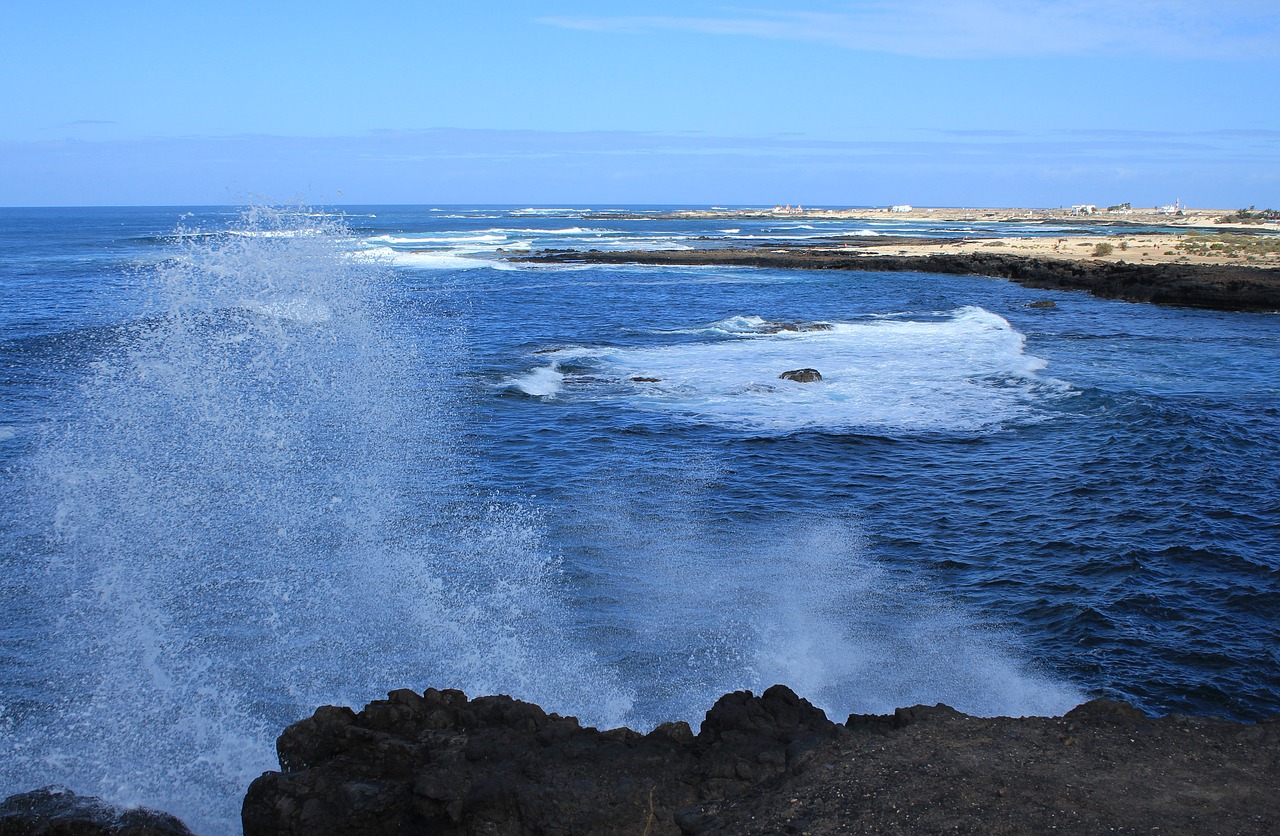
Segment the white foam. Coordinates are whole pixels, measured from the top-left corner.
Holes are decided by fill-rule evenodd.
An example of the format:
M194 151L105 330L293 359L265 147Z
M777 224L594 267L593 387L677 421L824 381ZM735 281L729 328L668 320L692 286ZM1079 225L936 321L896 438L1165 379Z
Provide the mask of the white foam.
M434 244L447 244L452 245L469 244L499 243L507 240L510 236L497 232L487 232L476 234L438 235L395 235L387 234L365 239L368 244L406 245L419 247Z
M470 257L464 254L467 250L448 250L434 251L426 250L402 251L387 247L371 247L356 253L356 257L361 257L401 267L417 269L475 269L491 266L492 262L485 259Z
M565 375L559 371L557 365L553 364L549 366L537 368L523 375L506 380L503 385L536 397L553 398L561 391Z
M697 329L701 331L717 331L729 334L740 334L759 333L772 323L759 316L735 316L713 323L705 329Z
M513 216L529 215L538 216L550 216L582 214L587 210L564 208L535 208L531 207L527 208L511 210L509 214Z
M756 433L785 434L804 430L896 434L983 431L1013 421L1035 419L1035 407L1046 398L1061 393L1063 384L1037 375L1046 362L1024 353L1024 338L1001 317L980 308L968 307L945 314L922 316L878 316L847 323L828 323L830 330L776 331L776 324L757 316L732 317L702 329L712 339L659 347L618 349L592 358L584 351L572 355L599 364L598 374L623 382L639 376L661 381L636 387L628 403ZM820 382L802 383L779 379L781 372L802 368L816 368L823 376Z
M509 230L523 234L552 235L564 235L568 236L583 235L621 235L625 233L616 230L576 227L572 227L561 229L531 229Z

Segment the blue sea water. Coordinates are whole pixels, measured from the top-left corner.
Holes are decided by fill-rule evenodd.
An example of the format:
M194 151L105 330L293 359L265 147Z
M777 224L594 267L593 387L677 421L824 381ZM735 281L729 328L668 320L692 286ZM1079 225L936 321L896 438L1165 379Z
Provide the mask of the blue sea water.
M977 715L1059 713L1094 695L1127 699L1150 713L1188 712L1252 720L1280 711L1280 316L1171 309L1041 291L983 277L710 267L531 265L506 260L530 250L717 247L889 235L1064 234L1051 224L980 225L792 219L668 220L651 208L347 207L340 209L0 209L0 533L4 611L0 626L0 794L51 784L174 811L204 833L234 832L244 788L274 761L274 736L322 703L363 704L401 686L512 694L603 727L698 719L720 693L785 682L836 717L940 700ZM816 367L821 383L780 381L782 370Z

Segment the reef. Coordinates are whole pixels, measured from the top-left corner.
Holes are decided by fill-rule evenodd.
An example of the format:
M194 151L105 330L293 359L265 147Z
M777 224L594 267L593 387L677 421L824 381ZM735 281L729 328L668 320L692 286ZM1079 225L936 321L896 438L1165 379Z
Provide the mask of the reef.
M979 253L890 256L858 253L855 248L843 250L819 247L794 247L785 249L699 249L675 251L589 251L547 250L511 261L565 263L704 265L729 265L792 269L829 269L880 272L920 272L983 276L1006 279L1033 288L1055 290L1081 290L1102 298L1226 311L1255 312L1280 311L1280 270L1236 265L1168 263L1143 264L1101 260L1042 258L996 253Z
M503 695L470 699L457 690L396 691L360 710L328 706L284 731L277 744L281 769L254 780L243 802L245 834L543 834L1006 833L1055 832L1280 833L1280 718L1251 724L1175 715L1154 719L1124 703L1095 699L1057 718L977 718L941 706L900 709L891 715L852 715L841 725L781 685L756 696L746 690L725 695L708 711L697 735L685 722L667 723L644 735L624 728L602 731Z

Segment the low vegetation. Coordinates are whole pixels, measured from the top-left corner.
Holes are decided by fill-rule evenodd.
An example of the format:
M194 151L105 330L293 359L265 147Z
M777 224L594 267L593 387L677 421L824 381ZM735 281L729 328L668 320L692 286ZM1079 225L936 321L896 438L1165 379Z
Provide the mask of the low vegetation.
M1092 253L1094 258L1109 256L1114 252L1114 246L1109 243L1097 243Z
M1229 223L1262 224L1268 221L1275 221L1280 220L1280 210L1270 209L1257 210L1253 205L1246 209L1240 209L1236 213L1217 218L1216 223Z
M1185 254L1199 256L1210 256L1217 255L1233 258L1254 256L1280 255L1280 235L1229 233L1193 233L1184 237L1176 247Z

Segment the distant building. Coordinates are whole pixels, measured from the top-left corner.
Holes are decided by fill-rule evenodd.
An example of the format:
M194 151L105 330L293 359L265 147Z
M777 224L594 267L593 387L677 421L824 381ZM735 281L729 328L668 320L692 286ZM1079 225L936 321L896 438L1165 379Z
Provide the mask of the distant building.
M1081 204L1079 205L1073 205L1071 209L1071 215L1093 215L1097 210L1096 205L1090 204Z
M890 211L892 212L903 213L910 212L914 209L911 205L907 205L895 205L891 207Z

